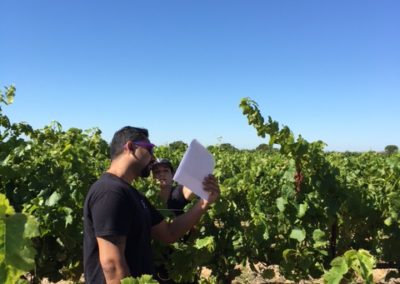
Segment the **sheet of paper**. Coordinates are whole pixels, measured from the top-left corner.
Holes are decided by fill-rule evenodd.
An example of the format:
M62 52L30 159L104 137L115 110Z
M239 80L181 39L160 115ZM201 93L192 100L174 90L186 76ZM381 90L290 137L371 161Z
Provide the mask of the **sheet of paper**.
M180 184L185 186L201 198L207 200L208 198L208 193L203 189L203 185L202 183L205 177L213 173L215 162L212 154L195 139L190 143L190 144L183 157L174 175L173 179Z

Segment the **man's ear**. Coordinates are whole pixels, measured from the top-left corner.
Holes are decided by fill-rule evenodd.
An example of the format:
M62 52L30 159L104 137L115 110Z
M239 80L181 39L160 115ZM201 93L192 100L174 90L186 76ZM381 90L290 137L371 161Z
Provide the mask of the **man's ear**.
M131 142L133 141L128 141L124 146L124 148L125 150L134 151L135 147L135 145Z

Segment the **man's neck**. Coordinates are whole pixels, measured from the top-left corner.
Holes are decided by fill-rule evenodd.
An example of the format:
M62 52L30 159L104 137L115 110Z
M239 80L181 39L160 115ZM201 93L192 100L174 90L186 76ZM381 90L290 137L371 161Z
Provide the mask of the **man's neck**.
M133 174L129 173L130 171L124 166L118 163L114 163L112 162L107 172L112 174L122 179L128 183L131 184L135 177Z

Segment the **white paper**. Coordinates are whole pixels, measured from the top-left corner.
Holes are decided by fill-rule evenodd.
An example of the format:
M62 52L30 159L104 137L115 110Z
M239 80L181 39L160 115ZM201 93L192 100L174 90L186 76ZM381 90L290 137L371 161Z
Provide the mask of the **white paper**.
M190 144L183 157L174 175L173 179L180 184L185 186L198 196L203 199L207 200L209 194L203 188L203 181L206 176L213 173L215 162L212 154L195 139L190 143Z

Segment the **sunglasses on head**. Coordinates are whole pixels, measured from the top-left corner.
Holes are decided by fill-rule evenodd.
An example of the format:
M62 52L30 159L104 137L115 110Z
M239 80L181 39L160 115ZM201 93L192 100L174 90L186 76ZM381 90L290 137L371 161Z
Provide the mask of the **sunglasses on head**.
M132 141L133 144L138 146L141 147L145 148L152 156L153 154L153 148L156 146L153 144L148 142L142 141Z

